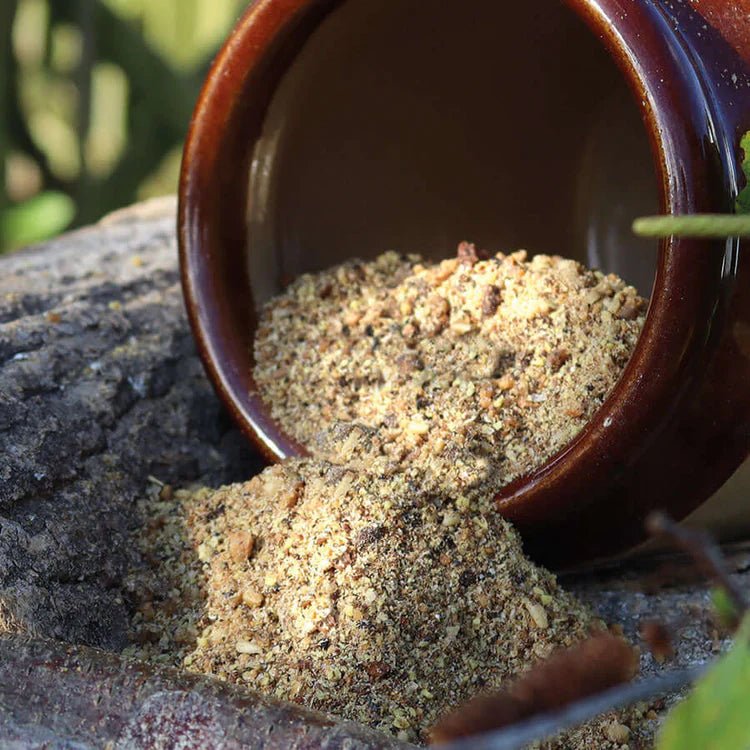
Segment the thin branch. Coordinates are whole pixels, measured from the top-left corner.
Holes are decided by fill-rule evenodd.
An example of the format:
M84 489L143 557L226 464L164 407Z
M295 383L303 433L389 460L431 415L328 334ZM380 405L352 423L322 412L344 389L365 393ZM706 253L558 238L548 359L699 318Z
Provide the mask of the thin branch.
M659 676L638 682L616 687L597 695L569 705L558 711L542 714L502 730L472 737L456 742L439 746L441 750L519 750L532 743L555 735L593 719L602 714L663 695L681 690L694 682L702 675L709 665L704 664L670 672Z
M740 236L750 236L750 215L700 214L678 216L654 216L638 218L633 223L633 231L636 235L653 238L666 238L670 236L696 238L712 238L721 239Z
M708 534L680 526L664 513L654 512L646 519L646 527L651 535L663 537L679 548L683 549L695 562L706 576L711 579L727 593L739 615L748 612L749 604L744 591L733 580L726 565L725 559L719 547Z

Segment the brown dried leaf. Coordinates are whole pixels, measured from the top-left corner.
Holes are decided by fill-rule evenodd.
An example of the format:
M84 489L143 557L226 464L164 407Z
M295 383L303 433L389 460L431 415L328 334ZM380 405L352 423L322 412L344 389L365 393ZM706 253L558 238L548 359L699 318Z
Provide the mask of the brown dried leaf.
M559 709L569 704L631 680L637 673L639 664L638 651L621 637L608 634L599 634L570 649L560 651L535 666L503 690L479 695L443 718L429 733L431 744L440 744L476 734L499 729L541 713Z
M641 637L657 662L661 663L674 657L674 649L671 634L669 629L665 624L658 621L651 620L641 623L640 630Z

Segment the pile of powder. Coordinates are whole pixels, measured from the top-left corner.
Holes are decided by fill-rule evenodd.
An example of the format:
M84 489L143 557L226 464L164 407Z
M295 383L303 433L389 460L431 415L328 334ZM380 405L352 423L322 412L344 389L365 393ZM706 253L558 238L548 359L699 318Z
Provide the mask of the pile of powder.
M391 458L382 455L368 431L352 426L336 438L358 443L357 450L369 466L368 472L315 459L292 460L270 468L247 483L215 490L179 491L172 497L152 498L144 506L149 520L138 543L153 567L135 574L132 583L137 609L129 655L213 675L313 708L362 722L408 740L424 740L424 732L443 713L488 686L496 686L557 649L576 642L601 625L579 602L559 588L553 575L525 559L517 533L496 512L492 503L425 493L417 472L396 470ZM607 738L612 726L622 727L611 716L581 734L582 744L569 742L566 747L619 747Z
M602 625L546 572L525 558L516 532L497 514L492 498L495 489L533 469L574 437L613 387L631 353L642 324L645 302L618 278L590 271L571 261L541 255L527 262L524 252L480 260L472 245L462 244L458 258L427 266L417 257L388 253L369 263L353 261L318 275L302 277L266 307L257 332L255 379L276 420L317 456L274 466L243 485L149 496L142 506L148 520L137 542L150 567L133 572L132 593L136 607L129 655L214 675L312 708L361 722L407 740L419 741L441 715L487 687L498 686L560 647L568 647ZM544 746L615 748L637 740L623 721L639 720L636 714L604 717Z
M457 258L427 265L418 257L385 253L372 262L351 261L315 275L303 275L264 307L256 336L254 377L261 396L284 431L308 447L316 434L338 421L357 422L378 429L390 455L401 464L420 467L435 489L450 494L491 494L510 481L533 470L572 440L602 403L618 379L633 350L644 320L646 302L618 277L589 270L572 260L539 255L527 261L524 251L480 260L472 245L462 243Z

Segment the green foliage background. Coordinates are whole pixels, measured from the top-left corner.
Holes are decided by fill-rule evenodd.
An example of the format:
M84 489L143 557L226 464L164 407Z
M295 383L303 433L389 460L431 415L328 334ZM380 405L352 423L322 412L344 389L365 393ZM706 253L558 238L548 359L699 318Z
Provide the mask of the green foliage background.
M199 88L211 59L249 0L0 0L0 253L45 238L63 230L94 221L106 213L139 199L175 191L182 142Z

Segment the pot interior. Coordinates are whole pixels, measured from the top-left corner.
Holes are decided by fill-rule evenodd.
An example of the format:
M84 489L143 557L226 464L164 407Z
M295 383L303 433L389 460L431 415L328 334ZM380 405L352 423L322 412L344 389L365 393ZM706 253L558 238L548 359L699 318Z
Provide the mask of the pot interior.
M516 3L479 0L451 3L435 0L345 0L311 36L275 94L254 154L250 177L248 259L255 303L259 306L293 277L354 256L368 258L388 249L440 258L452 255L458 242L466 239L494 252L525 248L531 253L561 254L624 277L645 295L651 292L657 259L656 243L635 238L629 229L633 217L659 211L659 184L639 106L602 44L571 9L558 0Z

